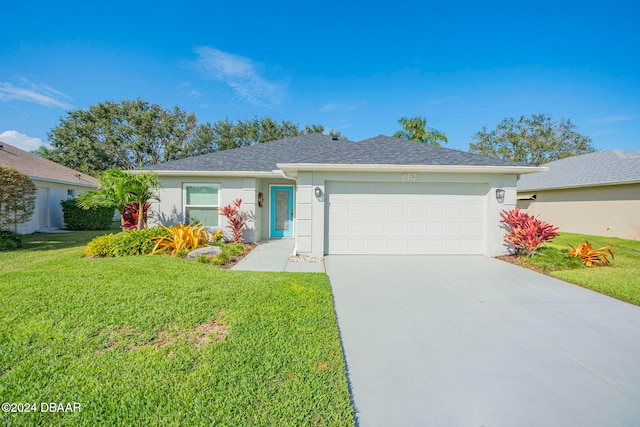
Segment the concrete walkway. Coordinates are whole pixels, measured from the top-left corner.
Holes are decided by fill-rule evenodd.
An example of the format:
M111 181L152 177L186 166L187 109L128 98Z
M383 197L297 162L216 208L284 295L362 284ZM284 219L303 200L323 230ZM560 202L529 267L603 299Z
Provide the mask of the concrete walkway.
M640 426L640 308L552 278L491 258L484 257L354 256L326 256L325 261L332 288L358 422L361 427L386 426L472 426L565 427Z
M314 272L325 273L324 262L291 262L290 258L294 248L295 243L295 239L273 239L260 241L255 249L231 269L235 270L256 271L287 272Z

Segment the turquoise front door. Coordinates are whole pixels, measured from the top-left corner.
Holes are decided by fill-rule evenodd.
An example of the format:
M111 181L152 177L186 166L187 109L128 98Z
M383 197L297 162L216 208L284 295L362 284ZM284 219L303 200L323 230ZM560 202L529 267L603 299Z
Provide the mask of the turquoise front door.
M270 237L293 237L293 186L272 186L270 190Z

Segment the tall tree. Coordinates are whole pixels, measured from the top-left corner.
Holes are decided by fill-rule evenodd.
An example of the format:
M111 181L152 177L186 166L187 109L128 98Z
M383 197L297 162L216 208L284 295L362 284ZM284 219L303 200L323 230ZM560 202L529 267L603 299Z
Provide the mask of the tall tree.
M534 114L528 117L522 116L518 118L506 118L499 122L494 129L490 130L485 126L471 138L474 142L469 143L469 152L532 165L538 165L560 159L596 151L591 143L591 138L578 133L575 125L568 119L553 120L552 116L547 114Z
M304 134L325 132L324 126L316 124L307 125L303 128L297 123L287 120L277 121L268 116L261 118L256 117L248 120L239 120L235 122L227 118L218 121L212 124L207 123L200 126L196 133L193 146L199 154L253 145ZM341 133L330 130L328 134L342 137Z
M32 180L26 175L12 168L0 167L0 230L5 229L12 226L16 234L17 232L17 226L30 220L35 208L36 192L36 188Z
M427 127L427 120L423 117L415 117L411 118L403 117L397 121L402 125L402 130L396 132L392 137L425 143L435 146L441 146L442 143L448 143L448 139L444 133L435 129Z
M194 114L185 112L176 106L173 110L166 110L159 105L138 99L118 102L107 101L92 106L85 110L81 109L70 111L48 135L53 148L49 150L37 150L39 155L85 173L96 176L101 172L110 168L134 169L140 166L178 159L196 151L193 145L198 123Z

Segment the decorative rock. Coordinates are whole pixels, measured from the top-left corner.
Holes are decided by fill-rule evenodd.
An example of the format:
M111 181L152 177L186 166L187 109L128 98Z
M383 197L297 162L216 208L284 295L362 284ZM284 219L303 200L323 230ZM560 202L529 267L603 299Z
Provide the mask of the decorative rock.
M223 251L217 246L208 246L200 248L196 249L188 253L187 258L190 259L195 259L202 255L210 257L216 256Z

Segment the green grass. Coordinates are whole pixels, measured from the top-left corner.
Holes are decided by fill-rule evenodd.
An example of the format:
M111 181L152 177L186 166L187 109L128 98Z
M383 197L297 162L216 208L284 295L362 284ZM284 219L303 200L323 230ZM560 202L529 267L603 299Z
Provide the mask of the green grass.
M244 244L240 243L224 243L220 242L216 245L221 248L222 252L215 256L210 262L214 265L221 265L229 263L233 257L237 257L243 254L245 250Z
M550 242L533 257L526 259L526 262L546 271L552 276L596 291L633 304L640 305L640 241L567 233L561 233L559 237ZM585 267L577 258L568 258L564 255L570 250L569 244L575 246L587 240L592 244L594 249L609 245L614 245L613 251L616 258L612 260L612 265L607 267Z
M76 413L0 413L0 425L62 425L229 426L350 426L354 422L329 284L325 274L258 273L227 271L169 256L81 259L84 244L101 232L75 232L60 234L38 234L26 237L26 249L0 254L0 401L10 402L80 402L82 410Z

